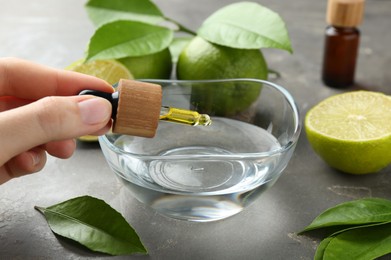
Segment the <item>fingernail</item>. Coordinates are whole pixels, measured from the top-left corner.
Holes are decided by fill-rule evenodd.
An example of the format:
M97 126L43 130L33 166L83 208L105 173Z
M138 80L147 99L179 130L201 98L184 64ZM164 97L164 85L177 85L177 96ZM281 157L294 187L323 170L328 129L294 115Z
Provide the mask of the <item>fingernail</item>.
M82 101L78 103L82 120L84 124L96 124L106 122L110 118L111 112L111 106L109 102L102 98L95 97L93 98L87 99Z
M31 153L31 155L33 166L35 166L39 164L41 160L41 154L37 152L31 151L30 155Z

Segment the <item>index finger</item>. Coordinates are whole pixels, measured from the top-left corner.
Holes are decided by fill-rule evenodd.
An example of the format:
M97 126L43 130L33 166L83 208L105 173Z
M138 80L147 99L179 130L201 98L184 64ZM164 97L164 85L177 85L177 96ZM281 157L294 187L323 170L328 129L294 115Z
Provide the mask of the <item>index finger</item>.
M113 88L105 81L92 76L70 71L55 69L23 60L14 58L0 58L0 96L13 96L15 97L33 100L42 98L46 96L63 96L76 95L82 90L87 89L91 89L108 92L113 92Z

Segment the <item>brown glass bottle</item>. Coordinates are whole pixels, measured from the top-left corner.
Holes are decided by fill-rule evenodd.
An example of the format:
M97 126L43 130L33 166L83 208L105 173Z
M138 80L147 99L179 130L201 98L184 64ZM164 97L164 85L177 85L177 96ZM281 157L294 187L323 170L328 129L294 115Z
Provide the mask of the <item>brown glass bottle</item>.
M356 67L360 36L360 32L357 26L361 23L364 7L364 0L328 0L327 21L329 25L326 29L325 33L324 52L323 57L322 80L328 86L338 88L348 87L354 84L355 71Z
M348 87L354 84L354 79L359 46L360 32L357 28L351 27L345 27L327 26L325 34L325 43L323 62L322 81L328 86L338 88Z

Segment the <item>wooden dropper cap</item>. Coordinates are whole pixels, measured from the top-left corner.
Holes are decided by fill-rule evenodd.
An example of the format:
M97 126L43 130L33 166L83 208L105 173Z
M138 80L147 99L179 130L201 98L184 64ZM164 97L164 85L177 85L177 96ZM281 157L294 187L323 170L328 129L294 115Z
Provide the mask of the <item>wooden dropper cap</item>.
M130 80L121 79L118 84L118 88L117 89L119 94L116 115L113 126L113 132L116 133L145 137L154 137L158 126L159 119L162 99L162 89L160 85Z
M354 27L358 26L361 22L364 11L364 4L365 0L328 0L327 14L326 19L328 24L335 26L346 27Z
M86 90L80 92L80 95L95 95L107 99L112 105L113 131L114 133L137 136L144 137L154 137L157 129L159 120L162 100L162 89L160 85L130 80L121 79L118 84L116 92L112 93L100 92L102 91Z

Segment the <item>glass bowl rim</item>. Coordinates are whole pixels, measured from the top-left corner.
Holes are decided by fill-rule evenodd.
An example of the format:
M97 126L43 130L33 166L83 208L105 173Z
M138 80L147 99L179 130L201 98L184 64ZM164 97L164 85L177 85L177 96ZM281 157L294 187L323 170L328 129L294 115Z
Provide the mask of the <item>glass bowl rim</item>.
M288 102L293 112L294 120L294 132L288 143L274 150L263 152L240 153L227 155L154 155L147 155L137 154L125 151L117 147L110 142L107 137L108 133L99 137L99 142L102 143L115 153L123 155L127 155L145 160L154 160L158 159L162 160L194 159L194 160L199 159L205 160L206 159L230 159L234 160L239 159L244 159L268 157L281 154L295 146L299 138L302 126L300 118L300 113L293 97L285 88L275 83L265 80L249 78L234 78L230 79L221 79L199 80L182 80L160 79L137 79L137 81L148 82L158 84L164 84L197 83L212 83L237 82L244 81L260 83L270 86L283 94L283 95Z

